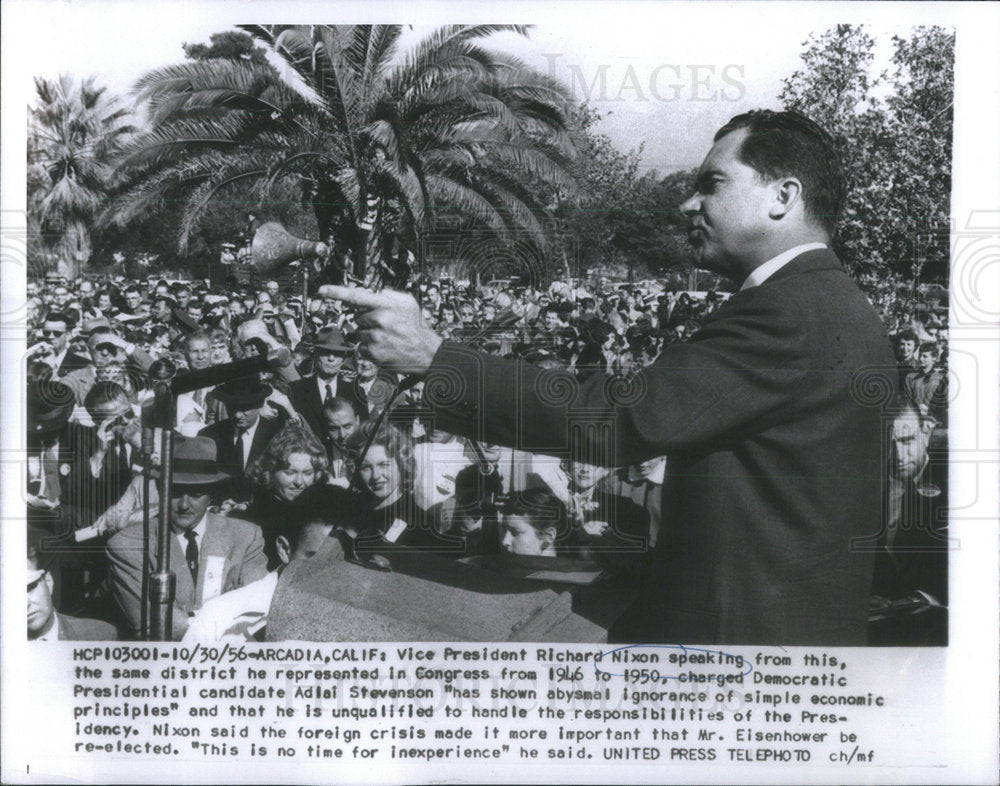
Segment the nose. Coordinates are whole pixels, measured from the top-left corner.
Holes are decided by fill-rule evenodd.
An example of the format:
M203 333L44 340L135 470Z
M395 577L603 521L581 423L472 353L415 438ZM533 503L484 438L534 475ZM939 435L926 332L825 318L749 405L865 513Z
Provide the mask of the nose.
M679 211L685 216L695 215L701 211L701 203L698 194L692 194L690 197L679 205Z
M513 543L513 539L510 530L506 530L503 537L501 545L505 548L509 550Z

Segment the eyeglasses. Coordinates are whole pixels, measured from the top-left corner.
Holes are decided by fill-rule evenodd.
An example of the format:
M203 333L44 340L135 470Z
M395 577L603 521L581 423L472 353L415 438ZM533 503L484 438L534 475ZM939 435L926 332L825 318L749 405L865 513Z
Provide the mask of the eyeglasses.
M118 415L110 422L109 427L110 428L122 426L127 426L135 420L136 416L133 410L130 409Z
M42 329L41 333L43 336L57 338L62 336L68 331L62 330Z

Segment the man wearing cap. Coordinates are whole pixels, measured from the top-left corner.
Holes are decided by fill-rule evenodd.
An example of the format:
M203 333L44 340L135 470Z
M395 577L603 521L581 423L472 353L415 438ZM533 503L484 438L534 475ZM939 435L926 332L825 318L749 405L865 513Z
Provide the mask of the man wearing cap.
M53 601L54 577L51 571L51 561L42 556L40 545L44 533L29 527L27 542L27 635L29 641L113 641L118 639L117 631L111 624L100 620L74 617L56 612Z
M69 374L61 380L73 390L78 404L82 406L88 392L98 380L117 382L131 394L135 394L144 383L148 369L153 359L143 350L134 344L127 342L107 327L99 326L93 329L88 339L88 347L91 357L91 364Z
M28 389L27 398L28 433L27 438L27 489L28 521L52 532L63 532L61 506L71 485L69 478L79 457L83 455L85 441L83 426L69 422L75 406L72 390L58 381L34 382Z
M264 577L268 571L261 531L255 525L209 512L209 507L221 486L231 477L219 468L215 443L207 437L184 438L179 436L175 438L170 517L169 569L177 576L172 631L174 640L179 640L186 631L189 615L210 599ZM112 593L132 630L138 631L141 618L142 549L143 533L140 524L128 527L112 537L107 545ZM151 542L147 557L151 567L155 566L156 543Z
M201 430L198 435L211 438L216 445L219 465L232 479L232 498L238 501L248 501L251 495L251 486L246 474L247 467L263 453L273 437L281 430L287 420L286 415L279 413L275 418L263 418L260 411L272 391L271 387L257 380L232 380L220 386L214 391L214 397L225 406L230 416Z
M367 398L359 387L348 383L341 379L341 370L346 360L354 355L355 348L346 342L342 332L333 326L318 330L313 346L315 376L304 377L290 385L290 397L292 404L315 435L321 438L327 431L323 410L324 404L337 397L346 399L362 419L368 420Z

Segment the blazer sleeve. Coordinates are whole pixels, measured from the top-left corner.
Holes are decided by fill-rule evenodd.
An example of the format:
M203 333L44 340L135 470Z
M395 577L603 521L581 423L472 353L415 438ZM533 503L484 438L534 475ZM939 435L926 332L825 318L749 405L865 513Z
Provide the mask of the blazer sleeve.
M126 619L132 631L139 632L141 617L142 545L141 535L137 538L132 530L125 530L115 535L108 541L106 549L109 562L109 575L112 594Z
M435 410L441 428L465 436L529 451L571 450L592 463L618 466L714 443L723 444L783 418L793 417L798 409L800 392L814 363L809 351L810 319L796 306L794 294L779 300L762 286L736 294L688 342L667 346L656 362L628 381L597 373L581 380L562 370L541 370L521 361L499 359L446 340L436 355L426 378L425 395ZM606 430L592 427L596 420L610 424Z
M264 553L264 544L262 532L259 526L234 519L231 519L230 525L238 523L245 532L245 547L239 567L239 577L238 586L244 586L265 576L268 572L267 559Z

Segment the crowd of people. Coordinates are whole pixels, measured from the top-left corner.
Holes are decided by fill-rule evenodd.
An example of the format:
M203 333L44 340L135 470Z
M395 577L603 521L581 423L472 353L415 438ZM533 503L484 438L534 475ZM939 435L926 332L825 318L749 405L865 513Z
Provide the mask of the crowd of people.
M212 287L207 281L154 279L144 282L104 275L68 280L52 275L27 283L27 460L29 639L140 637L143 563L142 524L146 493L153 517L158 509L159 443L143 445L143 409L152 403L150 366L168 359L181 375L288 348L291 364L177 395L171 500L172 568L177 576L173 636L194 639L259 637L282 568L313 553L334 532L353 560L391 560L395 549L422 550L437 558L474 560L489 555L581 558L625 582L634 575L671 520L661 501L672 467L668 455L618 468L574 456L533 454L455 437L435 424L433 390L380 369L359 351L356 314L339 301L288 291L273 280L242 288ZM627 380L654 361L667 344L689 341L729 296L726 292L669 292L654 280L637 284L558 282L544 288L505 278L481 285L420 275L410 284L425 319L442 336L577 377L604 372ZM871 538L880 560L872 598L873 620L896 620L898 610L946 608L945 470L927 468L947 436L947 311L931 296L882 276L860 281L895 341L901 397L889 418L885 526ZM886 634L889 642L905 643L906 632Z

